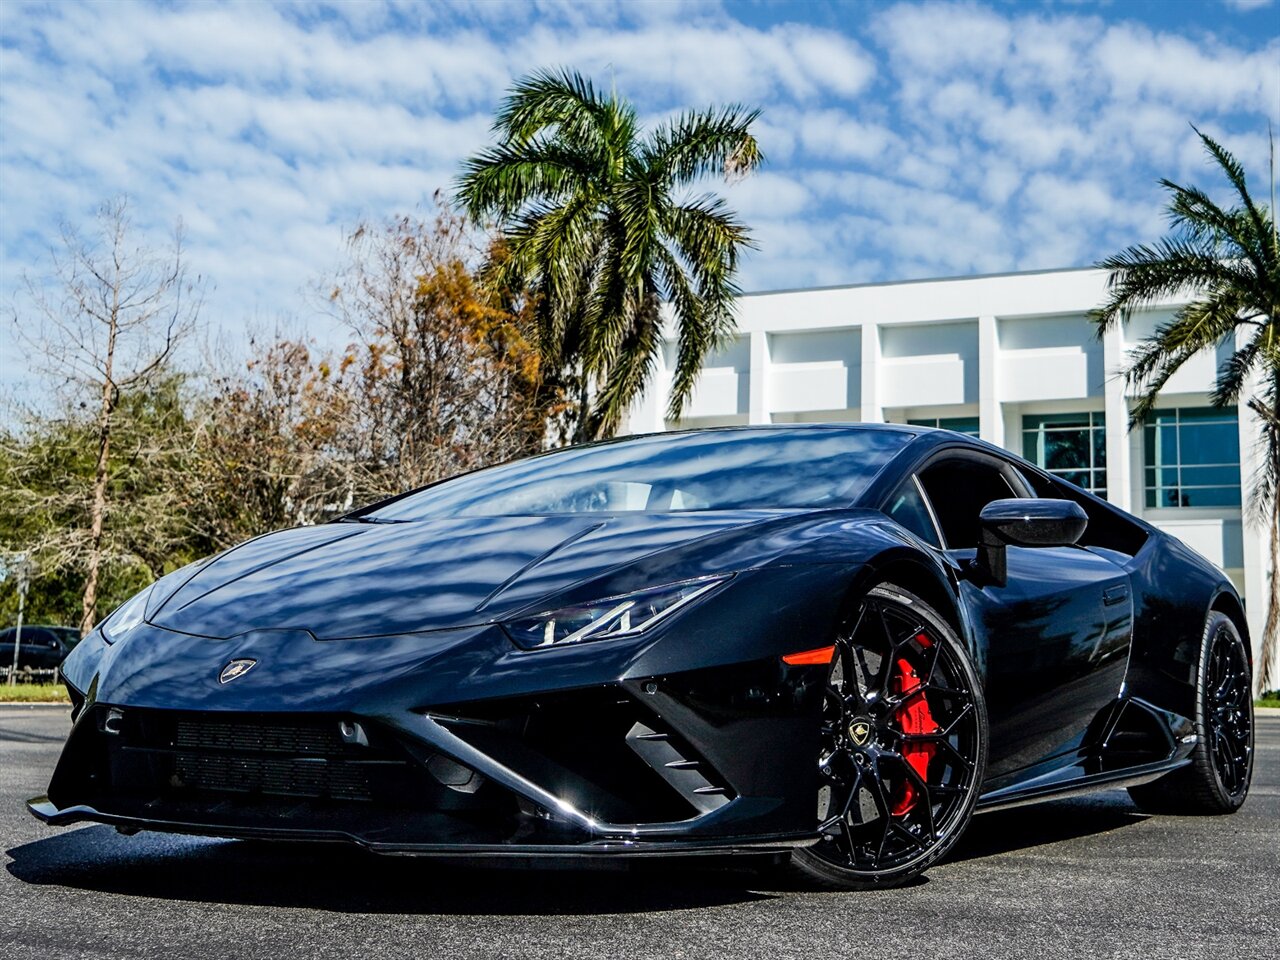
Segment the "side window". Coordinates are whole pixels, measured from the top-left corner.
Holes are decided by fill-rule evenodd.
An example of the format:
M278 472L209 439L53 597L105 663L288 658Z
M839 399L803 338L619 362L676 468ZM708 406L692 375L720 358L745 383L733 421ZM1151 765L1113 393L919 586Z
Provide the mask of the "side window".
M24 628L23 633L23 645L40 646L50 646L53 639L50 633L46 630L39 628Z
M936 515L948 548L957 549L976 547L980 537L979 516L983 507L995 500L1019 497L1000 467L993 463L969 458L945 459L931 464L919 477Z
M890 498L884 510L890 517L924 541L936 547L941 547L936 528L914 476L908 478Z

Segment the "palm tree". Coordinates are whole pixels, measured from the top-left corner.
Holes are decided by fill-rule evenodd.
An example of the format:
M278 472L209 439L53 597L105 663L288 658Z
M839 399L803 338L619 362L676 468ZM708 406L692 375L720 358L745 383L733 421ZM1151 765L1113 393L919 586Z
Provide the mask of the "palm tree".
M1251 510L1256 521L1269 525L1271 579L1263 637L1261 689L1269 689L1277 680L1272 674L1280 625L1280 496L1276 496L1280 478L1280 246L1275 219L1274 147L1271 206L1260 205L1250 196L1243 167L1224 147L1196 129L1205 149L1234 189L1233 205L1223 208L1200 189L1160 180L1171 195L1168 210L1171 232L1153 245L1136 245L1096 264L1110 272L1107 301L1093 316L1100 334L1140 309L1171 297L1189 295L1193 298L1139 345L1124 376L1139 395L1131 414L1130 427L1142 422L1153 408L1157 395L1177 369L1193 356L1229 340L1238 347L1219 371L1211 402L1217 407L1245 403L1263 424L1264 456L1252 483Z
M632 403L642 394L662 347L661 306L670 303L677 349L669 416L679 417L707 352L732 331L738 257L751 242L749 233L716 195L692 190L708 174L737 178L757 168L763 158L749 128L759 112L738 106L687 112L644 133L632 104L602 93L575 71L538 72L518 82L500 107L493 128L497 142L467 161L457 184L457 199L472 220L495 219L504 237L489 265L494 281L509 289L519 285L537 296L539 347L549 387L568 394L576 409L575 441L611 436Z

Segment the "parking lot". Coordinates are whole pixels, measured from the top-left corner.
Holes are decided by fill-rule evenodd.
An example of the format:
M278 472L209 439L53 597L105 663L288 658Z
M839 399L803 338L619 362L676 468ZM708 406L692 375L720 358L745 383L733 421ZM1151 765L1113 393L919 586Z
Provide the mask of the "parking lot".
M1122 790L980 816L950 858L906 890L847 894L788 890L732 862L649 863L624 869L463 869L422 860L377 858L341 847L276 845L150 835L122 836L106 826L50 829L27 815L21 801L44 790L69 724L64 708L0 706L0 905L0 953L10 960L31 957L411 957L415 959L487 957L1037 957L1228 957L1273 955L1280 932L1280 715L1259 716L1257 766L1251 798L1239 814L1225 818L1171 818L1142 816Z

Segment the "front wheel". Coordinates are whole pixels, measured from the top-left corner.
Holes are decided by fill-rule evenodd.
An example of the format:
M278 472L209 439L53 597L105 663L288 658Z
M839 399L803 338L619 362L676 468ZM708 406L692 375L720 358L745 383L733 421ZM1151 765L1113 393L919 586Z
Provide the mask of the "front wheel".
M971 818L985 770L989 734L982 688L967 654L951 626L919 598L900 588L883 585L872 589L855 608L838 635L823 707L816 804L819 843L790 854L791 871L806 882L839 889L885 888L904 884L944 856L959 838Z

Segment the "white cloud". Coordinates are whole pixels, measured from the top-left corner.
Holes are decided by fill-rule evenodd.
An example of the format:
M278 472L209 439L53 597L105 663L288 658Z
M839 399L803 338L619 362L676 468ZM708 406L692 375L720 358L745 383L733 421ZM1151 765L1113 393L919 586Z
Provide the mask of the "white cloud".
M799 215L810 205L812 197L808 189L795 179L770 171L766 171L724 188L724 193L741 217L749 223L755 217L768 218L789 217Z
M1208 43L1201 37L1196 43L1185 37L1154 34L1149 28L1125 24L1108 29L1095 49L1096 61L1110 82L1113 96L1121 100L1138 100L1154 97L1174 105L1194 109L1227 110L1239 108L1262 109L1274 106L1275 96L1280 90L1280 42L1274 41L1257 53L1245 55Z
M764 108L756 131L770 162L763 173L725 191L761 244L745 261L742 286L754 289L1080 264L1161 230L1159 175L1217 188L1188 121L1221 138L1259 175L1266 160L1265 124L1280 97L1280 39L1226 40L1141 22L1132 9L920 4L840 8L869 14L828 22L804 6L751 8L699 2L361 3L44 4L0 2L0 296L10 297L22 270L39 267L61 220L83 224L98 202L120 192L132 194L138 227L158 238L183 217L192 267L215 280L205 315L230 327L246 316L312 315L303 292L340 257L343 231L357 220L412 209L451 184L459 160L486 141L491 112L514 77L540 67L573 66L636 102L642 116L657 120L684 108L739 101Z

